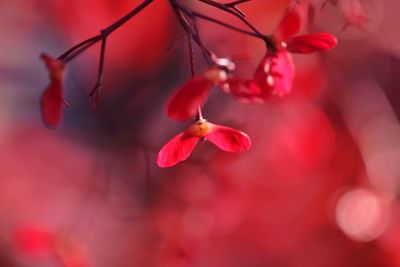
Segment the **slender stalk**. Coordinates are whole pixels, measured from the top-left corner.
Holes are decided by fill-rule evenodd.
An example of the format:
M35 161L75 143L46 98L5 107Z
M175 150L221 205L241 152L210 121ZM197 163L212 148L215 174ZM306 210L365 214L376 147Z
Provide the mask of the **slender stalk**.
M171 4L174 12L178 20L178 21L188 36L196 42L201 49L206 61L210 64L212 64L212 57L213 53L204 46L198 35L192 28L187 20L182 13L182 11L178 4L178 2L174 0L171 0Z
M191 72L193 78L195 74L194 56L192 42L192 40L189 35L188 38L189 46L191 61ZM195 117L195 121L200 121L204 120L202 113L201 107L199 104L198 108L198 112L196 116ZM195 18L192 18L193 29L195 33L198 37L200 40L199 33L196 23ZM213 54L211 54L210 58L213 60Z
M271 50L276 50L276 47L274 43L268 36L263 34L259 31L243 16L235 11L228 7L224 4L219 3L212 0L199 0L199 1L211 6L215 7L221 10L231 14L239 19L249 27L256 35L264 40L268 48L273 49Z
M264 39L264 38L257 34L252 32L247 31L229 24L224 22L208 16L200 13L198 12L192 11L194 12L190 12L190 15L193 16L198 17L202 19L207 20L211 22L215 23L230 29L238 32L244 34L260 38Z
M101 39L101 36L99 35L97 35L87 39L76 45L71 48L58 57L58 60L65 61L66 57L68 56L76 50L83 47L85 45L89 47L93 44L97 42Z
M238 1L234 1L229 3L223 4L228 7L233 7L240 4L251 1L252 0L236 0Z
M199 1L211 6L215 7L226 12L231 14L237 17L242 21L255 33L260 36L263 36L263 34L256 29L253 25L244 18L228 7L223 4L216 2L212 0L199 0Z
M200 106L198 106L198 112L195 118L196 121L198 122L202 122L204 119L202 114L202 110Z
M234 10L238 13L243 17L245 17L245 13L240 9L236 6L238 5L246 2L252 1L250 0L236 0L238 1L234 1L229 3L224 4L225 6L230 8Z
M144 0L143 2L134 9L127 14L123 17L118 20L103 30L104 34L107 36L124 24L134 16L142 10L154 0Z
M192 40L190 36L188 34L187 37L188 44L189 58L190 62L191 76L193 77L195 76L195 72L194 51L192 43Z
M89 38L85 40L74 46L68 50L58 57L59 60L66 62L71 60L98 42L103 40L109 36L113 32L124 24L151 3L154 1L152 0L144 0L143 2L124 16L101 31L101 33L95 36Z
M100 52L99 66L98 71L98 75L96 83L89 95L92 99L92 106L93 110L95 110L100 100L100 89L101 89L104 76L104 71L105 53L106 49L107 37L103 37Z

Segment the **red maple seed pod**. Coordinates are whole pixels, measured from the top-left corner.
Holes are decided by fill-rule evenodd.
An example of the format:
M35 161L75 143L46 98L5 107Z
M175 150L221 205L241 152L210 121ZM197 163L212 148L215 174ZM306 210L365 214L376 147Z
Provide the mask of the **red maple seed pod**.
M337 40L335 36L329 33L315 33L291 37L297 33L300 29L301 23L301 19L299 13L294 9L288 11L278 26L272 37L277 51L268 50L265 56L256 70L253 80L265 91L264 96L274 95L283 96L291 92L293 82L295 75L295 69L292 57L289 52L294 53L308 54L315 52L328 50L332 48L337 44Z
M251 145L251 141L247 134L232 128L211 123L201 118L193 124L186 130L180 133L174 137L166 144L162 148L159 152L157 160L158 167L170 167L188 158L194 149L199 140L205 140L211 142L223 151L232 152L238 152L248 150Z

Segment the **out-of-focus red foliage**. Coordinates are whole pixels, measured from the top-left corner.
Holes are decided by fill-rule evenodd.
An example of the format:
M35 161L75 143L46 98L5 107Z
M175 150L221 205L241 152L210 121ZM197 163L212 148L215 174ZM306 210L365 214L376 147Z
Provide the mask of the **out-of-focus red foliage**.
M48 81L37 51L48 51L58 56L72 45L91 36L128 12L141 1L16 0L0 2L0 33L2 37L0 61L0 148L0 266L44 266L87 267L141 266L146 267L183 266L231 267L252 266L319 267L400 267L399 201L400 145L398 74L399 60L397 1L344 0L332 1L302 1L299 7L301 21L292 20L280 33L292 52L303 52L333 46L333 39L324 35L306 35L315 32L333 32L340 42L332 51L310 55L291 55L296 71L290 71L291 93L279 98L259 97L260 87L254 84L253 77L265 54L265 45L258 40L200 20L198 26L202 41L220 57L229 58L238 68L226 77L231 89L221 86L222 91L212 89L214 82L204 82L204 93L181 120L196 115L198 103L204 106L203 115L211 121L242 130L252 138L252 148L242 153L226 153L211 145L198 145L185 162L166 170L156 166L157 153L171 136L191 125L174 124L164 109L176 87L190 79L187 45L167 1L156 1L109 37L106 51L104 90L113 94L105 94L96 113L86 111L87 73L96 74L97 64L99 47L93 47L67 67L64 90L71 105L60 130L46 130L40 122L39 98ZM248 20L264 33L273 33L291 1L253 1L239 5ZM185 1L194 9L246 29L240 21L197 1ZM199 50L195 47L196 74L201 77L206 69ZM300 40L286 39L299 29ZM207 136L200 130L193 143ZM263 104L249 105L238 102L237 98L246 102ZM31 226L15 232L19 225ZM186 96L179 103L186 106Z

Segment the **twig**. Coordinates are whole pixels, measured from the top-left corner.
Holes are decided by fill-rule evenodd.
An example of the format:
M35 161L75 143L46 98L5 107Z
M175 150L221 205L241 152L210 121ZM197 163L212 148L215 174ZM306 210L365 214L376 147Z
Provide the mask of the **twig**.
M107 36L104 35L101 46L100 53L100 58L99 62L98 75L96 83L89 95L91 97L92 109L95 110L100 100L100 89L101 89L104 76L104 70L105 54L106 48Z
M216 2L212 0L199 0L199 1L211 6L215 7L226 12L231 14L239 19L244 23L259 37L264 40L268 48L273 49L271 50L276 50L276 47L274 43L269 37L269 36L263 34L259 31L243 16L235 11L228 7L223 4Z

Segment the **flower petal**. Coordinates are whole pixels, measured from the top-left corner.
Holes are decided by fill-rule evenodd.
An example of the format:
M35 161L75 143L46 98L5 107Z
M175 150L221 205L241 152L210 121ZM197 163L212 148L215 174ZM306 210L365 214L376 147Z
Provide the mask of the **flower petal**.
M255 74L253 79L261 88L264 92L265 96L274 95L283 96L291 92L294 78L295 74L295 69L293 61L291 56L285 49L281 49L275 53L267 53L263 60L258 67Z
M293 53L301 53L306 54L315 52L328 50L332 48L337 44L337 40L335 36L329 33L313 33L311 34L303 35L290 38L285 41L287 50Z
M41 97L41 108L42 116L44 123L47 127L54 128L60 124L62 115L62 109L64 104L62 88L62 83L64 68L64 63L46 54L42 54L41 57L44 61L48 69L49 73L50 83L43 93Z
M229 78L221 87L222 90L227 93L230 94L240 101L246 103L264 103L266 98L265 93L260 87L257 83L252 80L247 79L235 78Z
M41 105L42 117L45 125L50 128L56 128L60 124L62 116L62 112L63 102L59 87L53 84L51 84L43 93L41 97Z
M160 167L170 167L176 164L181 161L185 160L189 157L200 138L189 134L185 132L182 132L174 137L166 144L162 148L158 153L157 164Z
M301 25L301 19L300 15L297 10L296 10L292 8L292 9L286 11L287 13L285 14L277 28L276 32L274 35L278 37L283 40L299 32Z
M221 149L228 152L238 152L250 149L251 141L248 135L242 132L235 129L224 126L218 125L213 125L211 132L206 136L206 140L212 143Z
M209 91L211 90L213 83L209 80L201 76L196 76L185 83L182 87L178 89L169 102L167 108L167 112L168 116L176 120L180 121L184 121L193 117L198 113L198 107L203 105L206 100Z

